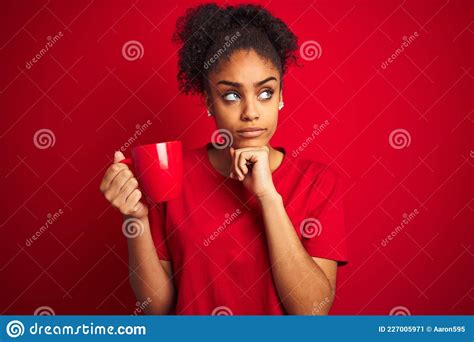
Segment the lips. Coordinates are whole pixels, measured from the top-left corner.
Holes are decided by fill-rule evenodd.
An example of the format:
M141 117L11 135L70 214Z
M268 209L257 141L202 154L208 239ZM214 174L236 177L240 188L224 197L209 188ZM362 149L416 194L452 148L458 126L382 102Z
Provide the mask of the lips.
M242 130L237 130L237 132L251 132L255 131L264 130L264 128L256 127L247 127L249 128L240 129Z
M242 129L237 131L237 132L241 137L246 138L254 138L258 137L263 134L266 130L266 129L258 127L247 127L249 128Z

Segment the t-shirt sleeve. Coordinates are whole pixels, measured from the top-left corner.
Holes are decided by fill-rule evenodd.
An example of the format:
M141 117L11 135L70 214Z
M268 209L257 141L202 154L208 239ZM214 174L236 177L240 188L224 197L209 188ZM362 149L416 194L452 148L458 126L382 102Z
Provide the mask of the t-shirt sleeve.
M306 217L301 223L300 228L302 235L302 243L310 256L334 260L338 261L338 266L342 266L348 263L348 254L346 242L346 233L342 198L343 192L341 179L332 169L322 166L319 175L315 172L315 181L311 189Z
M170 255L167 244L166 227L166 202L162 202L155 205L151 206L149 213L149 220L150 228L153 240L158 256L160 260L170 260Z

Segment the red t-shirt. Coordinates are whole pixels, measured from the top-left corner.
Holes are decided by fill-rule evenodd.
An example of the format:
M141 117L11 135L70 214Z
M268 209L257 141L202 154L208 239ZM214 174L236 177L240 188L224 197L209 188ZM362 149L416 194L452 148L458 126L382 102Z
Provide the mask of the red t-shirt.
M183 315L231 314L236 315L281 315L286 313L281 303L273 280L262 212L257 200L248 192L240 181L225 177L216 170L208 159L207 144L199 148L183 151L184 176L183 191L179 198L162 203L150 209L149 221L158 256L162 260L172 261L178 304L172 313ZM337 176L331 169L318 162L299 157L291 158L283 147L278 147L285 155L281 165L271 174L277 190L282 197L288 215L302 244L310 256L336 260L341 266L347 263L343 212L341 200L341 186Z

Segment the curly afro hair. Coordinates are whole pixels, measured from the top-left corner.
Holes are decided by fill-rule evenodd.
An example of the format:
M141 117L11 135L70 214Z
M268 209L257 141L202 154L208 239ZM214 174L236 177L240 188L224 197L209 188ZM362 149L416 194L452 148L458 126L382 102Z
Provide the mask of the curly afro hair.
M268 11L259 5L248 4L235 6L220 7L214 3L200 5L187 10L184 16L177 19L173 41L180 44L178 64L179 69L177 77L180 90L187 94L204 94L208 89L207 75L213 71L217 71L224 61L228 60L233 52L240 50L253 50L262 57L271 61L279 71L282 79L291 61L296 62L297 38L283 21L275 17Z

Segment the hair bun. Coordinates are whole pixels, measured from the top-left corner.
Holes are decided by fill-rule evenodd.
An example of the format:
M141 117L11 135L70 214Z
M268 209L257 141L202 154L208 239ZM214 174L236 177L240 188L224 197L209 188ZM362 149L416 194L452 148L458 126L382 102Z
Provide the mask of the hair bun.
M254 49L263 56L272 59L280 70L282 74L286 72L289 60L297 61L294 53L297 49L297 38L283 21L273 16L270 12L259 5L245 5L220 7L213 2L188 9L183 16L178 18L176 25L176 30L173 35L173 40L181 45L178 63L179 69L177 77L181 90L187 93L204 93L206 86L206 79L202 73L211 71L218 66L213 64L211 69L202 70L206 61L216 47L222 46L226 42L222 39L238 31L243 37L227 51L222 60L226 60L232 51L241 48ZM255 34L257 29L261 34Z

